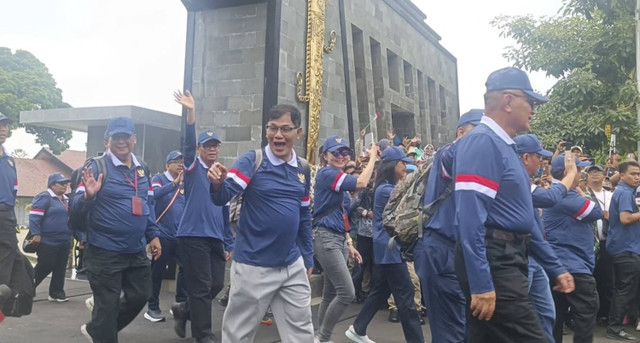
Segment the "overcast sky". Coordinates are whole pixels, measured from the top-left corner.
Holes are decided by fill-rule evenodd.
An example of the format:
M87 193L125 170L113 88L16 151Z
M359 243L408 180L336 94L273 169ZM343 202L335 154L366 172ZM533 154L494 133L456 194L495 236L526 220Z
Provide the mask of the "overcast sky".
M182 86L183 76L187 13L180 0L32 0L18 1L0 0L0 46L30 51L47 66L63 93L64 101L75 107L133 105L179 114L179 107L172 101L172 91ZM501 56L509 41L499 37L499 31L488 24L496 15L556 15L562 0L540 0L533 2L502 0L481 1L473 0L442 1L436 0L414 0L415 4L427 15L427 23L443 37L441 42L458 60L460 107L461 112L482 106L482 96L487 75L492 71L510 64ZM9 151L22 147L32 155L40 148L29 135L16 131L5 145ZM532 75L533 88L544 93L555 82L542 75ZM76 134L71 142L71 149L85 150L86 135Z

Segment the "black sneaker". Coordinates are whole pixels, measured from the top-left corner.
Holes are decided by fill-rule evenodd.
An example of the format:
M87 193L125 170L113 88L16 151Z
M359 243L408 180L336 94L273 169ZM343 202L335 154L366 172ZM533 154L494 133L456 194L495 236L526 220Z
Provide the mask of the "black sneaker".
M184 309L184 303L176 303L170 308L173 314L174 320L174 330L178 337L182 338L186 338L186 328L187 316Z
M160 310L154 310L150 309L144 314L144 318L151 322L163 322L167 319L162 315Z
M607 329L606 338L622 341L629 342L638 342L639 340L638 338L626 332L625 330L621 330L617 333L611 330Z
M399 321L399 317L398 310L396 309L391 309L389 315L388 321L394 323L398 323Z

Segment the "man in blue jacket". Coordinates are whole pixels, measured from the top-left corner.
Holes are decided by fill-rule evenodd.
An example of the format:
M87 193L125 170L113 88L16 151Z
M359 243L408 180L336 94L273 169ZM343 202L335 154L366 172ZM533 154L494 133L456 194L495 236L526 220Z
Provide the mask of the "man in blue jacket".
M143 317L152 322L165 321L159 306L159 297L163 276L167 266L173 261L177 262L177 248L176 235L185 204L183 180L183 157L180 151L171 151L166 158L166 169L164 173L153 176L152 185L154 192L156 221L159 227L159 237L163 250L162 257L152 262L152 294L148 302L148 310ZM176 303L185 302L187 298L182 267L180 267L176 283Z
M230 170L217 162L208 170L211 183L211 199L216 204L226 204L234 195L242 194L244 200L238 224L235 254L231 269L231 285L228 305L224 314L222 336L224 342L249 343L254 341L258 325L268 306L271 306L282 342L314 342L314 335L310 309L311 291L308 278L313 268L313 243L311 233L310 195L310 172L307 162L297 156L293 147L302 134L300 111L295 107L288 105L275 105L268 113L266 132L268 143L260 152L250 151L241 156Z
M13 121L0 112L0 285L5 284L9 284L14 263L19 253L17 246L17 237L15 228L17 224L14 209L18 185L15 161L4 148L4 144L10 132L9 128Z
M610 205L609 226L609 233L607 237L607 249L613 260L614 292L607 331L608 338L631 342L637 342L638 338L626 332L622 323L624 317L631 308L638 294L638 288L640 284L640 213L636 200L636 190L640 183L640 164L634 161L628 161L620 164L618 168L621 177L621 181L614 192Z
M185 276L185 283L188 296L188 302L175 304L172 308L175 321L174 326L177 335L184 339L186 320L190 318L192 335L198 343L211 343L218 341L212 332L211 305L212 301L224 286L225 264L230 259L233 250L234 240L229 221L229 207L223 203L218 206L211 203L209 192L210 183L207 177L207 170L217 160L221 142L217 135L211 130L201 131L196 140L195 127L195 102L187 90L185 94L175 93L175 100L188 110L184 135L184 161L185 205L177 233L178 249Z
M586 194L578 187L580 180L579 172L574 179L571 190L553 207L543 210L543 221L548 240L558 257L568 269L575 281L575 291L571 293L565 293L553 292L554 301L556 310L556 321L554 327L554 337L556 342L562 342L563 327L569 308L574 319L574 342L592 342L599 302L593 271L595 266L594 239L593 224L599 219L603 219L603 213L598 203L590 200ZM562 154L552 160L551 165L551 174L555 182L566 176L564 163L566 155ZM589 162L575 162L580 171L584 167L588 166Z
M468 342L544 342L544 336L540 323L528 297L527 270L528 266L527 247L534 229L534 209L530 193L529 178L516 152L514 138L516 133L529 130L535 104L547 102L546 98L534 93L527 76L523 71L515 68L503 68L490 74L486 82L485 113L477 127L458 141L453 168L455 184L455 223L459 236L455 253L455 264L456 272L469 307L467 322ZM559 287L565 291L573 290L568 278L560 278Z
M142 164L133 153L136 140L134 125L130 118L118 117L110 120L106 134L108 136L106 157L107 177L99 173L96 162L92 162L83 170L82 181L78 186L71 205L73 210L83 214L89 214L88 245L86 252L87 275L94 295L94 304L91 321L81 327L82 333L93 343L118 343L118 332L128 325L144 307L150 294L150 263L144 248L148 242L155 259L161 257L161 247L152 206L152 190L149 177ZM121 291L125 295L121 299Z
M462 342L465 337L465 329L466 303L456 275L453 261L455 243L457 239L457 235L453 222L455 207L453 196L449 196L440 206L425 226L424 238L417 243L415 249L415 267L422 285L429 285L422 287L433 343L447 343ZM452 182L455 142L441 147L433 158L432 172L429 174L424 202L425 205L433 202L441 195ZM484 109L474 109L461 116L458 122L457 135L458 140L478 125L483 114Z

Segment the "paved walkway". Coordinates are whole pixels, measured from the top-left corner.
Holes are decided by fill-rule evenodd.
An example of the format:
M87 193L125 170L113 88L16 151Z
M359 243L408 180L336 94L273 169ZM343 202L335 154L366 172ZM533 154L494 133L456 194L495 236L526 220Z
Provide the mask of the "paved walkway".
M86 339L80 334L79 327L90 319L90 314L83 301L92 294L88 282L77 280L67 280L65 286L66 291L70 300L66 303L51 303L46 301L48 278L38 288L38 292L31 316L21 318L7 318L0 326L0 343L87 343ZM119 334L119 343L191 343L192 339L179 339L173 331L173 322L170 318L167 322L153 323L146 321L141 313L131 324ZM370 337L380 343L404 341L400 324L388 323L387 318L388 314L387 310L380 310L370 325L368 333ZM333 339L335 343L349 343L343 333L353 321L362 305L352 305L337 325ZM263 343L273 343L280 342L275 325L267 327L262 325L259 329L256 342ZM215 334L220 338L221 319L224 308L215 302L212 309L213 313L213 326ZM161 307L166 315L169 315L168 309L173 300L173 294L163 291L161 295ZM613 342L604 338L604 328L599 326L595 342ZM426 341L430 341L428 323L424 328ZM565 336L564 342L572 342L571 336ZM314 320L317 306L313 306Z

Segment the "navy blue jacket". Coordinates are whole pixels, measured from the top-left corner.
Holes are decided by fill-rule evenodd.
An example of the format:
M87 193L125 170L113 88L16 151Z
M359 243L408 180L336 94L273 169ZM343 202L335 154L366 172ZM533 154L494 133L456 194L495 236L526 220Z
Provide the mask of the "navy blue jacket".
M32 207L29 214L29 229L32 235L41 235L41 243L51 245L69 244L71 242L72 234L68 227L68 205L66 195L62 201L50 188L48 191L39 194L32 200Z
M229 220L229 207L223 203L219 205L212 204L209 193L210 183L207 177L208 167L196 154L196 144L195 125L186 125L183 156L185 168L183 177L185 190L185 206L176 236L181 237L205 237L217 239L223 242L225 251L234 251L234 239Z
M432 168L427 179L427 186L424 199L424 205L431 203L440 197L440 196L450 184L452 182L453 166L455 155L455 142L452 144L448 144L440 148L436 153L433 160ZM426 230L433 230L446 237L454 244L457 239L457 234L453 222L455 214L455 204L454 195L448 196L436 211L431 217L426 225Z
M559 260L550 244L544 238L545 234L541 219L536 209L535 214L535 228L532 232L532 239L529 246L530 259L540 264L548 275L553 278L568 271L567 269ZM535 208L547 208L555 206L567 193L566 187L561 184L553 184L550 189L546 189L532 185L531 188L533 204Z
M6 150L2 147L4 153L0 158L0 204L12 207L15 206L16 197L18 186L16 167L14 159L8 154Z
M178 186L179 192L173 205L158 224L160 231L160 237L167 239L175 239L176 235L185 205L184 188L182 184ZM166 170L165 173L156 175L152 179L152 186L154 191L155 207L155 212L156 218L158 218L170 202L177 190L173 183L173 179L169 173Z
M543 210L543 221L548 240L559 258L567 267L570 273L577 273L592 274L595 264L593 223L597 220L603 218L603 213L598 203L581 196L573 188L553 207Z
M485 242L486 228L494 228L521 234L532 234L535 219L528 175L515 150L515 142L497 123L487 116L483 116L480 125L457 141L454 168L456 210L455 215L455 224L460 237L471 293L477 294L494 291L493 283L486 255Z
M264 159L254 174L256 155L254 151L250 151L241 156L229 170L227 178L217 191L211 190L211 198L215 204L226 204L234 195L243 194L243 203L238 224L234 260L246 264L264 267L282 267L290 265L302 256L306 268L313 268L313 243L311 233L310 194L310 173L304 171L299 160L295 154L290 161L285 161L273 155L269 146L263 148Z
M109 251L127 253L136 253L144 251L146 244L159 235L153 210L153 192L149 178L136 156L132 154L133 163L130 169L109 152L106 157L107 161L108 175L101 188L94 198L88 201L84 200L85 187L83 183L79 184L71 205L72 209L81 213L91 212L87 237L89 244ZM132 198L137 195L142 200L142 216L132 215ZM94 177L98 178L98 170L96 162L92 162L89 166L93 169ZM135 183L135 177L138 181L137 192L129 182Z
M615 190L610 204L609 227L609 231L606 242L607 252L612 256L627 252L638 254L640 255L640 222L636 222L629 225L623 225L620 221L620 213L624 212L635 213L639 211L635 198L636 190L623 182L620 182Z
M357 177L345 173L331 166L327 166L318 171L316 177L314 193L314 216L321 214L326 210L340 204L340 206L317 222L314 226L321 226L332 230L339 233L345 233L345 229L342 215L348 213L350 201L349 195L345 196L345 192L355 191L357 184Z
M382 216L383 216L384 209L388 202L394 187L391 183L386 182L376 187L374 195L374 204L373 209L374 213L373 218L373 242L374 262L377 264L393 264L402 263L400 252L400 248L398 244L392 250L388 248L388 244L390 237L384 228Z

